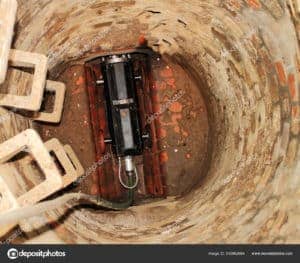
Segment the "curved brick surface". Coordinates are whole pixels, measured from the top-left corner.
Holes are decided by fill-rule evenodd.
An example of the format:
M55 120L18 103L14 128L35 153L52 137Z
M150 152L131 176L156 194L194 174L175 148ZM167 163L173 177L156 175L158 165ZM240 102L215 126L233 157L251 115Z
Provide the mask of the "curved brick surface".
M112 48L130 47L136 43L134 32L142 32L154 48L178 61L202 84L201 89L206 99L209 112L211 131L212 158L209 171L201 185L185 196L133 207L123 212L99 212L95 215L89 210L76 210L66 218L64 225L57 227L57 234L66 242L121 242L156 243L160 242L189 243L211 243L215 242L236 243L299 243L300 239L300 198L299 103L299 70L300 60L297 36L299 31L297 1L287 1L294 8L288 8L286 1L274 0L232 0L150 1L139 0L133 1L63 1L51 1L44 4L37 0L19 0L18 25L15 47L19 49L47 54L52 77L62 70L65 62L89 55L89 51L101 50L108 51ZM48 216L62 215L62 208ZM9 125L15 125L15 119ZM0 134L6 131L1 129Z

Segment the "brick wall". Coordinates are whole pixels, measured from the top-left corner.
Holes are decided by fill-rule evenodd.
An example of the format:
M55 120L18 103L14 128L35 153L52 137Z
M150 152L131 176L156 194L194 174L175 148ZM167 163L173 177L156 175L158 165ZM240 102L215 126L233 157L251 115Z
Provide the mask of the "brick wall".
M121 213L98 213L96 217L91 211L84 210L71 214L57 231L62 239L69 237L68 242L182 242L207 242L246 243L250 242L299 243L300 239L299 222L300 218L299 195L300 180L299 123L299 60L299 22L298 1L262 0L186 1L172 0L161 1L153 0L150 7L145 0L102 3L95 1L67 1L63 6L59 0L43 4L36 0L19 0L18 27L14 45L18 48L47 54L50 60L50 73L54 76L67 62L86 56L98 49L105 51L120 47L132 47L135 43L135 32L144 34L153 48L175 59L193 75L206 100L210 124L211 159L210 170L200 185L183 197L135 207Z

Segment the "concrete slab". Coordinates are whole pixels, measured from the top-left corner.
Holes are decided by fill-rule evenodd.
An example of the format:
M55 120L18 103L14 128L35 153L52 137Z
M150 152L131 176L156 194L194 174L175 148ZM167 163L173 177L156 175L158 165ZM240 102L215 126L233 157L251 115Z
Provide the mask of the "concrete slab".
M39 136L35 130L31 129L27 129L21 133L0 144L0 163L3 163L9 160L17 154L25 149L29 151L38 164L40 168L43 172L46 179L40 184L35 186L30 190L17 198L17 201L20 206L24 206L36 203L37 202L56 192L58 190L62 188L63 184L62 178L59 172L46 147Z
M57 158L63 168L65 172L66 173L62 176L63 184L63 188L67 186L78 179L78 178L84 174L84 169L70 145L67 145L63 146L58 139L54 138L44 143L47 148L49 152L53 152Z
M43 112L38 112L36 116L32 118L33 120L43 122L55 123L59 123L61 119L62 114L66 88L64 83L60 82L53 81L47 80L46 85L46 91L50 91L55 92L55 100L53 110L51 113Z
M0 176L0 215L11 210L16 209L19 207L17 200L11 191L9 187L6 183L4 179ZM15 227L15 224L10 224L8 225L2 226L0 229L0 238L3 234L4 235L9 231Z
M35 111L39 111L42 101L46 82L47 68L47 64L48 60L46 56L42 54L28 52L19 50L11 49L9 53L9 65L17 67L33 68L34 70L33 80L30 95L26 96L21 96L10 94L6 94L0 93L0 106L14 107L20 109Z

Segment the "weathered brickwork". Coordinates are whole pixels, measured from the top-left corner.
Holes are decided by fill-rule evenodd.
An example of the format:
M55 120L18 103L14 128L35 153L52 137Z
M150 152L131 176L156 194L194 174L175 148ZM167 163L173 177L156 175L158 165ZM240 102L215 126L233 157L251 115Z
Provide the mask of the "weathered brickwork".
M195 78L207 102L210 124L211 158L210 169L201 184L184 196L133 207L123 212L109 213L105 212L96 214L89 210L77 210L70 214L56 232L65 242L80 242L157 243L161 242L208 243L218 242L235 243L300 243L299 221L300 215L299 199L300 179L299 123L300 119L299 99L300 85L299 62L299 42L298 35L300 31L298 1L265 0L193 0L189 1L171 0L153 0L149 6L148 1L141 0L107 3L88 3L89 1L69 1L63 6L56 0L43 5L37 0L19 0L18 25L15 45L18 49L47 54L49 59L50 75L55 76L68 62L86 57L97 50L106 51L113 49L134 47L136 40L128 36L128 30L135 30L146 36L150 46L180 63ZM61 216L65 212L63 208L47 215L52 219Z

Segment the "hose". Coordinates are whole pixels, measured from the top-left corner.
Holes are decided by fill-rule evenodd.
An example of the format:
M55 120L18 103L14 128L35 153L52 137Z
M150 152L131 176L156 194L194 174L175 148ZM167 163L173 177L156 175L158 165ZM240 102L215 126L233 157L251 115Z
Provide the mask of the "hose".
M118 211L126 209L132 205L134 198L134 189L129 189L128 192L127 201L118 203L116 202L112 202L104 199L99 196L95 196L87 194L81 193L71 193L65 194L60 197L48 201L44 201L30 206L24 207L19 208L5 213L0 216L0 225L5 225L19 222L22 220L32 217L40 215L50 210L53 210L66 204L71 201L73 201L71 205L72 207L79 203L82 204L92 204L96 205L100 207ZM133 172L127 173L128 177L128 185L132 187L133 181Z
M119 156L118 161L118 167L119 165L118 172L118 176L120 184L126 189L133 189L137 187L138 183L139 179L138 181L138 176L137 172L136 167L134 167L135 181L134 185L132 185L132 183L129 185L127 185L123 182L121 174L121 170L122 166L121 162L121 158ZM127 171L127 175L129 176L128 173Z

